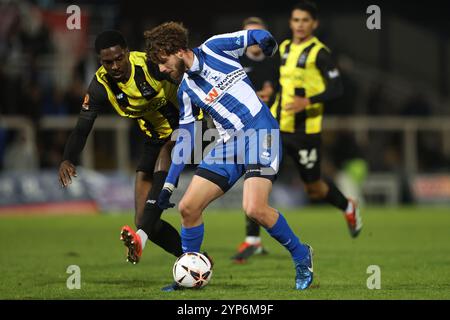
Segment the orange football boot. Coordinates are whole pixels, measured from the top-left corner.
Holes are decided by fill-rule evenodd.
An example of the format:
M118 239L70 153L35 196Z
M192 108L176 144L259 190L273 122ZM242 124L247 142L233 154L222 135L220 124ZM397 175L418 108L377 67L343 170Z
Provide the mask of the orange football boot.
M138 263L141 257L142 253L142 243L141 239L139 235L135 233L133 229L127 225L122 228L120 238L120 240L124 242L124 244L127 248L127 261L133 264Z

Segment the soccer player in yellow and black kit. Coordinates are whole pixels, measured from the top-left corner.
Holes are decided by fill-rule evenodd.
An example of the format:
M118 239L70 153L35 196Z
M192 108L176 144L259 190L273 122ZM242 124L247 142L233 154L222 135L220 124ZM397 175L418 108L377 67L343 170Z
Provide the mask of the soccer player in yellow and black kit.
M171 160L171 152L174 142L169 138L178 125L179 112L176 93L178 85L166 75L160 73L158 66L148 61L145 52L130 51L122 34L117 31L112 30L103 32L96 38L95 47L102 66L98 69L90 84L88 91L84 99L77 123L67 142L59 172L60 183L65 187L71 183L71 177L76 177L75 163L85 144L98 113L103 109L112 108L122 117L136 119L140 128L146 135L144 150L136 170L135 191L135 223L137 232L128 226L122 227L121 238L128 250L126 259L133 264L138 262L148 239L178 258L182 253L180 235L174 227L160 218L162 211L157 205L156 201L164 183ZM202 118L200 113L197 117Z
M362 222L358 206L354 201L345 197L330 179L322 179L320 166L322 119L324 112L324 103L334 99L342 94L343 88L339 73L331 57L329 49L320 41L313 34L318 25L317 8L314 3L307 1L299 2L291 11L290 28L292 32L292 38L282 42L279 48L280 57L279 82L279 88L271 108L272 115L279 121L283 147L286 153L294 159L301 177L305 184L306 191L309 197L314 200L324 200L341 210L344 214L351 236L357 237L362 227ZM259 235L259 226L248 218L247 223L247 237L245 242L240 245L239 252L232 258L237 262L245 262L251 255L263 251Z

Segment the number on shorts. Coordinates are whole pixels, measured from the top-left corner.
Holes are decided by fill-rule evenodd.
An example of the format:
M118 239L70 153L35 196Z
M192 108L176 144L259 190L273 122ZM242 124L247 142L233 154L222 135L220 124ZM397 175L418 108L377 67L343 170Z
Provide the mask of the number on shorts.
M317 152L316 148L314 148L310 150L306 149L302 149L298 152L300 157L299 162L308 169L309 169L313 168L317 160Z

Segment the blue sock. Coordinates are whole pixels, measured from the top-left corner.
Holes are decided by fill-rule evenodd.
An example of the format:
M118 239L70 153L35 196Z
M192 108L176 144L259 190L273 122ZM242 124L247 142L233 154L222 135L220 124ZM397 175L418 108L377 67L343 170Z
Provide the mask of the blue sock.
M282 214L279 211L279 216L277 221L274 226L270 228L266 228L267 232L275 239L280 243L291 253L294 263L298 263L307 256L308 250L306 246L301 243L298 237L297 237L289 226L286 220Z
M204 230L204 224L202 223L201 225L194 227L189 228L181 227L181 237L182 247L183 253L188 252L200 252L200 248L203 240Z

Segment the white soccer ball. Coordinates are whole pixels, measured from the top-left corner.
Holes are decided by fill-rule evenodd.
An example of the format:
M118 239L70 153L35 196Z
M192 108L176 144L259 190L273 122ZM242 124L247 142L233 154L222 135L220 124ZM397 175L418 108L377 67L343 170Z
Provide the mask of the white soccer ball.
M210 280L212 275L212 267L209 259L204 255L200 253L194 252L186 252L177 259L174 264L173 269L173 276L176 283L183 287L190 288L200 288L206 286Z

